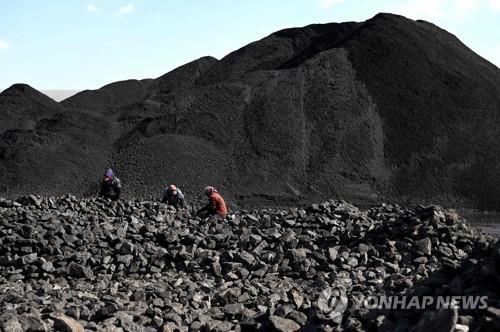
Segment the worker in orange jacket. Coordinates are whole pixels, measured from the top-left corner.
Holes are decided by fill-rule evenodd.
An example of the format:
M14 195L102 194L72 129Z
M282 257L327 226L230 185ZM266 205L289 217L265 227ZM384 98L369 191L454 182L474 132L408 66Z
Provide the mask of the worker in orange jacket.
M221 196L215 188L211 186L207 186L204 190L205 194L209 199L209 203L204 207L202 209L198 210L197 214L203 217L212 216L218 219L224 219L227 215L228 212L224 198Z

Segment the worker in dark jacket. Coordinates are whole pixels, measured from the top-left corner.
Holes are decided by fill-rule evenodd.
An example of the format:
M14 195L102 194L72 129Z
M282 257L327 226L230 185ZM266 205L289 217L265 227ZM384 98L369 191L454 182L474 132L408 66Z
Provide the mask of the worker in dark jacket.
M206 186L204 192L205 190L205 194L209 199L208 204L197 212L197 214L203 217L212 216L218 219L224 219L228 213L225 201L215 188L211 186Z
M120 179L115 176L113 170L110 168L105 171L105 173L101 185L99 196L101 197L108 198L113 200L117 200L120 198L121 190L121 183Z
M172 206L176 208L186 208L186 204L184 195L183 194L179 188L177 188L173 183L166 188L164 189L163 194L162 203L165 203Z

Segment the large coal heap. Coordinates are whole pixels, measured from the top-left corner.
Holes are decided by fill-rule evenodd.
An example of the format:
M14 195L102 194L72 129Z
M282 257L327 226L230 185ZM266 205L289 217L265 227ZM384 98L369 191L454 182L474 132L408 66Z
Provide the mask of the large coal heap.
M500 320L500 248L497 242L469 227L455 212L432 206L406 210L394 205L387 205L363 211L343 201L329 201L304 208L272 209L235 212L224 222L198 219L185 211L177 211L157 202L133 200L113 202L99 199L79 199L75 197L45 198L30 196L15 201L0 199L0 328L4 331L81 331L85 330L152 331L343 331L406 331L415 326L414 332L428 331L430 325L440 331L469 328L473 331L496 331ZM474 310L415 310L359 309L354 306L353 296L375 294L409 296L486 296L485 307ZM348 300L345 306L338 307L328 291L332 287L345 290Z
M130 197L157 196L166 183L178 183L188 192L198 193L206 184L216 185L231 201L251 205L261 204L282 205L325 197L341 197L364 204L385 200L395 200L402 203L436 203L499 209L500 175L498 114L500 110L500 70L470 50L451 34L428 22L410 20L398 15L380 14L365 22L318 24L279 31L239 49L220 60L204 57L182 66L154 80L130 80L110 84L98 90L82 92L58 104L32 93L17 94L14 99L11 92L0 94L1 125L0 162L0 194L12 197L23 194L63 195L69 193L83 195L95 192L98 178L105 166L114 166L125 187L124 193Z

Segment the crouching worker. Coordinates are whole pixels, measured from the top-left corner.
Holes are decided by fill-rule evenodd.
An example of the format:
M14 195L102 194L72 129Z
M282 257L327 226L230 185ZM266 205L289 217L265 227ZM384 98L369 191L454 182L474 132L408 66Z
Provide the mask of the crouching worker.
M100 197L108 198L112 200L117 200L120 198L121 190L121 183L120 179L115 176L112 169L110 168L106 170L103 178L99 194Z
M210 199L207 205L201 209L197 211L197 215L203 218L210 216L212 216L218 219L224 219L227 215L228 211L224 200L223 198L214 187L208 186L204 189L205 195Z
M163 194L162 203L165 203L172 206L176 208L186 208L186 204L184 196L180 189L178 188L173 184L171 184L166 188L164 189Z

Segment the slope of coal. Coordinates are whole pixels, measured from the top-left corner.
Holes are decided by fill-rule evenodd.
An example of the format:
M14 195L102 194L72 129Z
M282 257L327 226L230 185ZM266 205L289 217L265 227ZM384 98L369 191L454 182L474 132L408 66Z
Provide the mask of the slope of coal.
M470 50L452 35L427 22L416 22L382 13L366 23L346 44L358 78L366 84L384 124L386 159L391 166L392 180L391 191L395 197L407 196L422 197L432 201L437 195L442 197L444 193L464 197L485 208L499 207L498 197L500 188L498 181L500 177L498 156L500 151L497 143L500 133L498 127L500 112L500 70Z
M0 133L13 129L31 129L35 126L36 121L45 117L49 117L62 111L62 107L57 102L26 84L14 84L14 85L0 93Z
M324 193L353 196L370 199L377 195L374 190L374 177L383 182L386 176L383 172L384 168L383 133L379 116L364 85L356 80L355 73L348 59L348 53L341 49L334 49L319 53L296 68L264 70L271 65L279 67L299 53L290 46L296 44L294 30L270 36L271 41L265 40L252 44L229 55L213 66L198 82L196 88L181 90L167 96L157 95L152 98L161 105L161 115L141 120L129 133L127 137L148 137L165 133L200 137L217 145L233 158L234 172L229 174L219 171L216 175L230 177L231 191L243 199L254 201L266 197L284 197L293 198L305 194L320 195ZM307 40L307 36L322 32L317 25L297 37L304 40L304 48L315 40ZM275 53L268 52L264 58L258 56L257 52L265 52L266 45L274 43L284 47ZM189 168L189 162L184 163L183 158L173 153L165 153L183 168ZM343 33L356 24L332 25L326 31L338 26ZM149 188L138 187L135 191L144 192ZM226 68L227 73L220 74ZM133 159L132 155L124 159ZM279 58L272 60L273 55Z
M27 192L46 193L76 193L81 194L94 192L97 188L97 180L105 166L109 163L112 152L112 144L105 134L109 125L105 117L89 111L77 110L69 110L38 121L33 129L25 130L10 130L0 134L0 171L2 175L0 179L0 191L10 196L16 196Z
M470 50L451 34L427 22L410 20L397 15L380 14L365 22L336 23L281 30L234 52L219 61L209 57L200 58L154 80L118 82L93 92L83 92L61 103L74 109L91 109L96 117L106 115L99 132L84 124L95 136L86 138L88 144L96 143L101 152L86 156L93 160L111 159L125 179L129 195L146 196L170 179L198 191L203 184L217 183L239 200L255 202L268 198L301 199L316 199L327 196L344 197L357 202L370 202L388 198L402 202L439 202L443 204L463 204L486 208L499 208L500 148L496 143L500 137L497 118L500 111L500 70ZM70 133L72 122L68 121L64 133ZM18 159L19 169L26 165L24 160ZM4 168L9 162L8 157L1 162ZM84 193L79 186L71 192Z
M165 134L142 139L124 148L114 159L116 168L121 170L120 179L130 187L135 189L131 194L127 192L130 196L150 196L159 197L163 189L171 183L175 183L186 193L191 197L200 193L207 184L207 179L223 193L231 186L228 180L232 171L231 158L212 143L201 138L192 136L174 135ZM163 156L164 152L169 154Z
M206 56L181 66L155 79L133 80L129 80L117 82L106 85L99 89L95 90L86 90L64 100L60 103L67 107L100 110L130 106L142 102L151 96L158 94L167 94L177 89L190 88L194 86L196 80L200 77L219 60L212 57Z
M149 87L152 81L153 80L148 79L144 80L129 80L112 83L96 90L86 90L81 92L62 101L61 104L67 107L76 108L83 108L96 110L113 108L130 104L141 100L145 98L149 91Z
M105 142L108 122L104 116L88 110L68 109L29 86L24 84L17 84L0 93L0 111L2 115L0 123L0 191L10 196L14 196L29 192L50 194L54 193L65 194L69 192L82 193L95 191L96 179L111 156L112 141Z
M165 106L166 112L212 117L209 133L201 129L195 134L213 141L218 139L209 136L223 129L236 145L229 145L223 140L218 142L234 157L237 170L233 185L238 193L252 195L270 191L275 195L297 193L326 193L367 199L376 198L378 191L394 199L420 201L439 201L446 204L470 204L487 208L496 207L498 169L497 152L497 115L500 108L499 89L500 75L498 69L471 51L452 35L427 22L417 22L395 15L381 14L366 22L312 26L279 32L232 53L213 66L199 82L204 88L176 94L174 102ZM220 108L235 104L234 86L246 91L239 105L221 115ZM184 128L168 121L169 130L185 134ZM154 118L155 127L161 127L162 118Z
M332 47L324 48L319 41L323 39L327 39L332 44L338 43L349 35L359 27L361 23L349 22L347 23L314 24L301 28L292 28L281 30L272 34L267 37L243 47L229 54L218 63L212 67L208 73L200 81L201 84L211 84L237 78L251 72L277 69L303 54L308 53L310 57Z
M150 89L153 94L167 94L177 89L194 87L194 86L198 79L203 76L203 75L219 61L214 57L206 56L181 66L155 79Z

